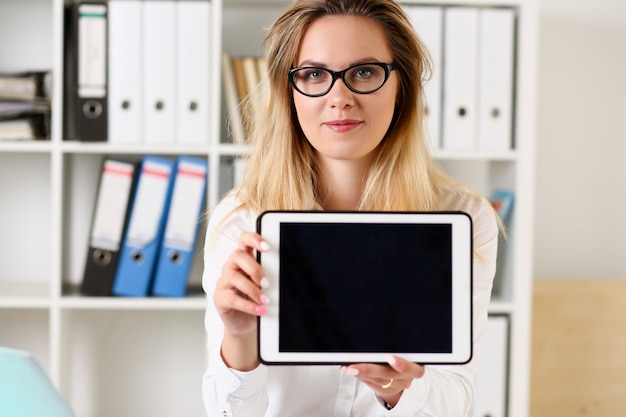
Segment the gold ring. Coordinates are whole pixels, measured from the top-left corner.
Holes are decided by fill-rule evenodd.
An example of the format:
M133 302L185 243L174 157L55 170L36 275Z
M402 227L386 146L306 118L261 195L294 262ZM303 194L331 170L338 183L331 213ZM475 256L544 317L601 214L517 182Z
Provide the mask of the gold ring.
M394 380L392 377L387 383L381 386L383 389L387 389L390 388L394 381Z

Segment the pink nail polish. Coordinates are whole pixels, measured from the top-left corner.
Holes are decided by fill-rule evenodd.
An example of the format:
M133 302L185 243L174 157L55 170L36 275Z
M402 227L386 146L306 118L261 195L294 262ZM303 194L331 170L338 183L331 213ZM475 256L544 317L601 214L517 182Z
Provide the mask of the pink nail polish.
M265 315L267 311L265 307L261 306L257 306L255 309L256 313L260 315Z

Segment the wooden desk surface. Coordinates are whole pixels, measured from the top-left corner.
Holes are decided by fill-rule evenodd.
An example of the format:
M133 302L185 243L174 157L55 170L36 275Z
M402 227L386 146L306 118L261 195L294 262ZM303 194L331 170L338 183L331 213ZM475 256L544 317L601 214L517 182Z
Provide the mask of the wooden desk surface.
M626 417L626 279L618 280L548 280L536 279L534 283L530 416L535 417Z

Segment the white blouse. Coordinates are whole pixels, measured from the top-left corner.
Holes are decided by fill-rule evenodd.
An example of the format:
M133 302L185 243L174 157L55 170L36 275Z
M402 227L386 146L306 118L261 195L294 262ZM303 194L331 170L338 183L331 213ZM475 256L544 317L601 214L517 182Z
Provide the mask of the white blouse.
M466 415L473 403L473 379L479 363L480 346L485 328L496 263L498 228L495 214L486 199L451 190L440 210L461 210L472 216L474 257L473 264L473 358L469 363L462 365L427 365L423 378L415 379L392 410L387 410L382 401L364 384L354 377L340 373L339 366L260 366L249 372L241 372L228 368L223 361L220 352L223 335L223 324L213 304L213 292L223 264L235 248L242 231L256 231L256 214L239 207L240 201L231 196L226 197L216 208L210 220L206 235L204 262L203 286L208 298L205 325L208 337L208 368L203 376L202 395L209 417L331 417L400 416L461 417Z

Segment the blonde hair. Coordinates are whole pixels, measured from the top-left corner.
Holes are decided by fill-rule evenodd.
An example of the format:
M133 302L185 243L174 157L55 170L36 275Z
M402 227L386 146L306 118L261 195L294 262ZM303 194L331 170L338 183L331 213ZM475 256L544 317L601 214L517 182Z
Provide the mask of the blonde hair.
M264 43L268 77L263 88L264 103L261 117L250 122L249 127L252 150L244 177L237 193L243 205L257 213L268 210L324 209L316 193L317 176L315 152L300 129L294 106L292 89L288 82L288 72L295 62L302 39L308 27L319 17L331 15L347 15L363 17L379 23L384 30L399 75L398 94L391 124L385 137L375 151L375 156L367 177L359 206L359 210L418 211L435 210L439 208L442 188L456 183L440 169L431 156L424 134L424 110L423 83L430 75L431 65L427 48L419 38L401 7L394 0L297 0L270 27Z

